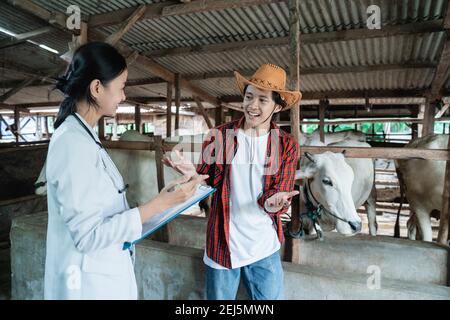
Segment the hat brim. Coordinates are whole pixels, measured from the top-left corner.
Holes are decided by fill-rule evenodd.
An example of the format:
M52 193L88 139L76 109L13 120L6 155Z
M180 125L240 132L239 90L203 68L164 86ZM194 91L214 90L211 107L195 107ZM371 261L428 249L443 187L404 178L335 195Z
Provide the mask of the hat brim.
M262 86L251 81L242 76L238 71L234 71L235 76L238 87L242 96L244 93L244 89L246 85L251 85L260 89L274 91L279 93L281 97L286 103L286 107L282 109L283 111L289 109L301 100L302 95L300 91L277 90L277 89Z

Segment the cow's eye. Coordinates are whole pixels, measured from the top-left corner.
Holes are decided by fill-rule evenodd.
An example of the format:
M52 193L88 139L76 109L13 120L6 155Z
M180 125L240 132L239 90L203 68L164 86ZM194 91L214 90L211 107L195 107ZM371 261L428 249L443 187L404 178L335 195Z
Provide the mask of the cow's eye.
M330 186L334 186L333 185L330 179L325 178L321 181L325 184Z

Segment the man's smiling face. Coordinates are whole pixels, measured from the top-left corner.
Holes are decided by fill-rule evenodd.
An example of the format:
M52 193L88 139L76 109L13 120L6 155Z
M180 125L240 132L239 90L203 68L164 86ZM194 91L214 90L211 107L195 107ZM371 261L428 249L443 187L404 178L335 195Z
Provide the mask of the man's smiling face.
M274 103L272 91L268 90L263 90L248 84L244 95L243 106L245 117L246 122L248 126L253 128L257 128L262 125L270 125L270 119L268 119L271 115L272 112L279 112L282 108Z

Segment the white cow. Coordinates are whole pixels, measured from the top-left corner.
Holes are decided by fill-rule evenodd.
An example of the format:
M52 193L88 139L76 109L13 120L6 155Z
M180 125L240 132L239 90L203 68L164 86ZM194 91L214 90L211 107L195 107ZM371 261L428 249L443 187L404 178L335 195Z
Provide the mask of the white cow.
M298 176L305 180L303 183L302 202L301 212L307 212L306 202L311 202L316 209L318 202L324 209L321 219L319 224L326 229L331 230L335 228L339 233L350 235L361 230L361 220L356 211L361 205L365 206L369 222L369 231L371 235L376 235L377 230L376 215L376 190L374 186L374 162L370 159L345 158L343 154L339 153L326 152L322 154L313 155L309 154L301 160ZM331 146L352 147L371 147L367 143L358 141L362 135L357 135L358 140L347 139L327 145ZM305 219L305 229L310 233L312 226L310 219ZM309 143L316 145L326 145L311 139Z
M347 130L339 132L331 133L326 133L324 136L324 144L326 145L337 142L345 140L351 140L355 141L366 142L366 136L363 132L352 130ZM305 133L301 133L300 138L300 145L306 145L310 146L320 144L320 130L316 130L309 134Z
M421 160L417 159L409 160L396 160L395 162L399 175L400 184L404 187L404 191L409 203L411 214L408 224L408 237L413 240L418 239L418 235L416 231L418 226L422 240L432 242L431 216L439 218L443 203L444 178L445 174L445 161ZM405 147L409 148L428 149L447 149L449 135L431 135L424 137L415 139L408 143Z
M127 192L127 199L130 207L135 207L148 201L158 194L157 173L156 169L155 152L150 151L114 149L109 149L108 153L122 175L125 183L129 185ZM153 142L153 138L141 134L134 130L128 130L121 135L120 141L134 141ZM46 195L46 187L45 170L46 166L45 164L35 184L35 193L41 195ZM164 180L166 184L181 176L176 171L168 167L164 166ZM166 139L175 142L182 141L191 141L191 136ZM199 212L199 206L195 205L185 212L190 213ZM202 135L193 136L194 141L202 141ZM190 156L189 152L184 156Z

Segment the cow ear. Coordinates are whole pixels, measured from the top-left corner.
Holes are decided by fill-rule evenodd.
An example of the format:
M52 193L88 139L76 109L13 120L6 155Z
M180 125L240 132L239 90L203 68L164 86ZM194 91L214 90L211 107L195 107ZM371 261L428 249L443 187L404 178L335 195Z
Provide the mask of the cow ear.
M296 174L295 179L298 180L310 179L313 178L317 171L317 167L315 164L311 163L305 166L301 167L300 166L300 170L296 170Z
M306 158L312 162L312 163L316 163L316 160L314 155L308 152L305 152L305 154Z

